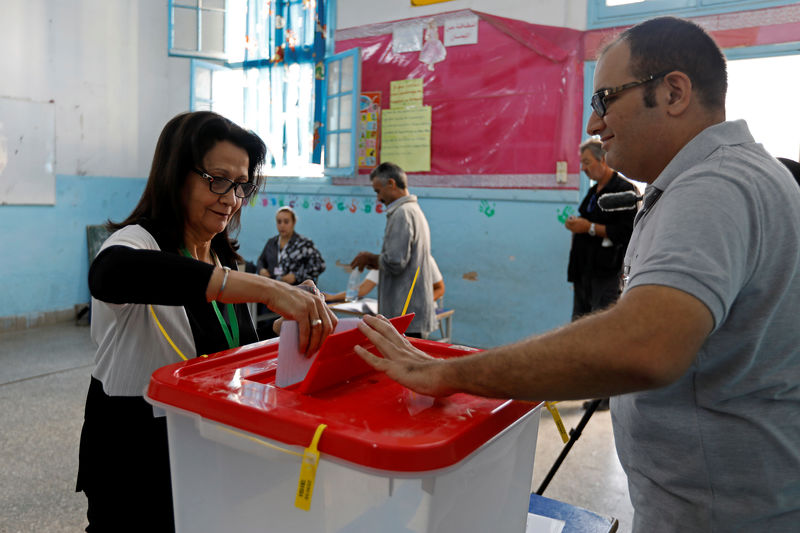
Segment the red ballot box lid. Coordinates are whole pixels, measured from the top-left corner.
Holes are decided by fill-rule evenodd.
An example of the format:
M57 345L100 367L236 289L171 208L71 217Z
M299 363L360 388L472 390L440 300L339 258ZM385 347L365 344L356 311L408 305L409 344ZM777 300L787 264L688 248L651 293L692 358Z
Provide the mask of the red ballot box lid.
M286 389L275 386L278 342L263 341L209 356L162 367L153 373L146 396L156 403L195 413L206 419L290 445L308 447L319 424L327 425L319 441L318 451L367 468L400 472L420 472L445 468L456 464L535 408L537 403L485 398L462 394L436 399L416 394L380 373L369 371L310 393L303 392L302 382ZM480 350L417 339L409 339L413 345L432 356L445 358L467 355ZM347 331L351 340L350 346L336 345L344 352L358 344L377 354L376 348L356 329L357 335Z

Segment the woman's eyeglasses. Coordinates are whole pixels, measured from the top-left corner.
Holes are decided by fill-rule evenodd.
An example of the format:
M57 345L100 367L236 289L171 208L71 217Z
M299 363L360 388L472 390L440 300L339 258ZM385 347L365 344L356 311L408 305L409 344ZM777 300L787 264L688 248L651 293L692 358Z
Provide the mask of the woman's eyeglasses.
M591 102L591 107L600 119L605 116L607 112L608 106L606 99L610 96L618 94L626 90L655 80L663 77L673 70L667 70L647 77L638 81L632 82L613 88L599 90L592 95Z
M219 195L226 195L233 187L235 196L242 198L247 198L253 194L258 186L251 182L236 182L223 177L213 176L204 171L198 169L194 169L195 173L208 182L210 191Z

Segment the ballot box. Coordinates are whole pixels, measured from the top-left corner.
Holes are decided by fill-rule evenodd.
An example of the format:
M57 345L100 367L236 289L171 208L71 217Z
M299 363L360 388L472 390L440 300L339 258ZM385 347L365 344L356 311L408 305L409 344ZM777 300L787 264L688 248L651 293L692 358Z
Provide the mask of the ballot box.
M351 349L354 343L376 350L356 329L344 343L340 343L325 366L310 371L305 381L283 388L275 385L278 345L275 339L160 368L151 377L146 399L167 416L175 523L178 532L393 533L525 532L539 415L539 404L458 394L439 399L419 395L363 365ZM471 354L475 349L410 338L413 345L435 357L455 357ZM340 373L331 382L332 368L355 367L357 371Z

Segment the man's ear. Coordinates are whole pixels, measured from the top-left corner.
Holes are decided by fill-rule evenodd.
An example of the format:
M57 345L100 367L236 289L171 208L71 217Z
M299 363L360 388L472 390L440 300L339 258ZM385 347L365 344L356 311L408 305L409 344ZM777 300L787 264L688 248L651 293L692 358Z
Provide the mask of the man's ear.
M677 116L683 114L689 107L694 97L691 79L685 73L678 71L672 71L664 77L664 88L666 88L666 108L668 113L672 116Z

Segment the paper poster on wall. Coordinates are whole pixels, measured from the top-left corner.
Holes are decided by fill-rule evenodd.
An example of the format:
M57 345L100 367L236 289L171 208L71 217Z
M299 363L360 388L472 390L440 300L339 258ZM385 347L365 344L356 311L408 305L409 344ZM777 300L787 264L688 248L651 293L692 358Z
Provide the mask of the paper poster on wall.
M55 205L55 104L51 102L37 102L26 100L7 98L0 98L0 205L12 204L21 205Z
M413 22L411 23L398 25L393 29L392 36L392 51L396 54L419 51L421 50L423 42L423 24L419 22Z
M380 162L393 162L408 172L430 172L431 134L431 106L420 106L407 108L387 109L383 110L381 129L381 145Z
M379 139L381 108L381 91L375 92L361 92L359 102L359 113L360 123L358 145L357 144L358 163L359 169L371 169L377 166L379 158Z
M444 44L446 47L472 44L478 44L478 24L479 20L476 15L462 15L460 16L451 18L446 20L444 24Z
M411 78L413 79L398 80L390 82L390 108L416 107L423 105L423 87L422 78Z

